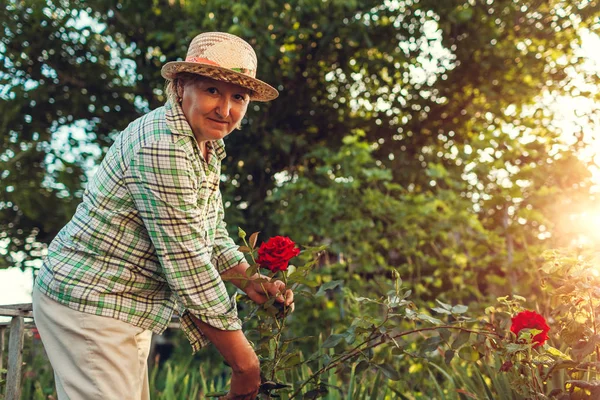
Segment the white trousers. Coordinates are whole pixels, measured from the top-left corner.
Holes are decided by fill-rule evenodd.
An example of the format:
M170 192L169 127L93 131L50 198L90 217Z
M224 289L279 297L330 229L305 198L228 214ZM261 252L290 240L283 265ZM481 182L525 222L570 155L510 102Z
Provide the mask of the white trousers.
M34 320L50 362L54 370L58 400L149 400L149 391L147 361L151 342L152 332L116 319L80 312L62 305L45 295L38 288L33 289L33 310Z

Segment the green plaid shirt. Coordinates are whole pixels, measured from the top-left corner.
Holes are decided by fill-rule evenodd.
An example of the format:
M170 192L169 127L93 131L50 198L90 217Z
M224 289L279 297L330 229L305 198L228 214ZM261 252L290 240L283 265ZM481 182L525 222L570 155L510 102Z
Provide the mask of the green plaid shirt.
M207 143L209 153L208 162L201 156L198 144L179 105L168 101L166 105L146 114L129 125L117 138L88 185L83 199L71 221L64 227L50 245L36 283L43 293L62 304L78 311L115 318L160 334L165 330L176 307L181 316L181 324L195 352L208 342L192 321L190 313L211 326L224 330L241 330L234 299L229 297L219 274L243 261L244 257L227 233L223 217L223 206L219 189L221 160L225 157L223 140Z

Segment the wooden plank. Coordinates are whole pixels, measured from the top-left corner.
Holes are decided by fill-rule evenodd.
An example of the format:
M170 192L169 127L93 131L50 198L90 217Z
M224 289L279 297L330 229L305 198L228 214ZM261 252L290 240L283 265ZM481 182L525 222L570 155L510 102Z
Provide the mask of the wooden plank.
M24 318L20 316L12 318L9 338L8 357L6 388L5 400L20 400L21 392L21 375L24 334Z
M4 353L5 343L5 335L6 327L4 326L0 326L0 370L4 369L3 368Z
M0 306L0 316L19 317L19 316L24 317L32 317L33 315L31 311L23 310L8 308L4 308L4 306Z
M30 320L31 321L25 321L25 322L24 326L25 330L36 327L34 322ZM11 322L10 321L8 322L0 322L0 327L1 327L5 328L10 326ZM27 319L30 317L24 317Z
M32 311L32 303L18 303L20 304L0 305L0 308L10 309L22 311Z

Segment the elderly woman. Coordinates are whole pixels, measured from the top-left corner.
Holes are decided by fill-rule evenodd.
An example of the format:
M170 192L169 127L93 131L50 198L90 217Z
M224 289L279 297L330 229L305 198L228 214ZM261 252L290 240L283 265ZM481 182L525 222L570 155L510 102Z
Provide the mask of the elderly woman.
M71 221L64 227L51 244L35 284L33 299L35 321L54 371L59 399L149 399L147 360L152 332L159 334L165 330L176 307L181 317L181 325L195 351L211 341L232 368L231 389L226 399L253 399L261 382L258 359L243 333L234 302L227 294L223 280L230 280L257 303L264 303L270 295L289 305L294 295L280 280L263 285L244 280L247 263L226 231L219 187L221 162L225 155L223 138L239 127L250 101L270 101L279 95L274 88L255 78L257 62L255 53L249 44L237 37L226 33L203 33L192 39L185 62L170 62L163 66L162 75L168 80L166 104L131 123L116 139L87 188L83 199Z

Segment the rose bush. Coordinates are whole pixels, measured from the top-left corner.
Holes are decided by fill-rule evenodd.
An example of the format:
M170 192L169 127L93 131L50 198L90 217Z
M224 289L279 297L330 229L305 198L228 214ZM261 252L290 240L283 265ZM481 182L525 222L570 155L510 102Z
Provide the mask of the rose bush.
M499 305L486 308L489 321L505 339L496 342L490 354L491 360L503 363L499 369L510 384L510 392L504 392L498 399L512 398L513 392L528 399L552 399L567 400L600 399L600 327L597 322L600 318L600 275L597 271L599 258L596 253L590 254L581 249L562 249L549 251L543 254L545 262L540 269L541 286L545 296L540 298L537 303L542 313L548 316L548 320L538 313L524 308L525 298L516 295L498 298Z
M380 294L367 293L367 297L353 292L340 280L323 280L319 274L313 273L315 268L321 267L319 260L326 247L304 247L301 252L290 238L279 236L272 238L257 248L258 232L248 236L240 228L239 237L244 241L239 250L245 253L251 266L245 274L255 282L282 279L296 294L297 300L307 302L312 307L327 308L333 298L344 298L340 312L354 316L316 336L292 336L291 332L299 332L298 326L287 330L288 324L303 323L289 316L292 307L278 308L274 297L262 305L253 304L242 296L239 303L245 309L244 329L260 360L262 381L259 398L274 398L283 395L290 399L302 398L313 399L326 396L332 390L344 391L348 389L331 385L332 375L367 374L395 381L401 381L401 372L392 366L398 354L415 355L413 344L423 356L436 355L440 347L451 347L444 356L447 361L456 356L473 360L475 351L470 338L498 337L497 333L490 331L476 320L464 316L468 308L462 305L451 305L438 301L440 307L435 310L420 310L409 298L411 291L403 288L399 273L393 269L392 279L380 281ZM313 342L316 347L315 353L305 351L305 342ZM261 267L272 271L267 275L255 276ZM434 317L432 311L444 314L444 321ZM290 266L289 261L298 255L298 264ZM224 393L211 393L216 396Z
M297 299L315 305L342 297L341 310L357 317L331 327L330 331L319 336L296 335L298 327L286 328L299 321L288 317L290 309L278 310L274 298L259 307L240 298L245 309L244 328L261 362L262 382L260 399L277 397L314 399L326 396L334 390L344 393L344 388L332 384L332 376L369 374L384 377L391 381L401 381L404 375L412 372L399 370L396 363L399 358L427 358L431 364L462 365L471 373L459 374L453 384L457 392L473 398L578 400L600 398L600 382L595 380L595 368L600 365L600 334L595 322L600 319L596 312L600 310L600 279L583 266L574 268L572 258L549 257L551 270L543 270L543 286L550 289L552 307L542 307L541 311L549 316L548 323L542 315L525 308L526 299L516 295L497 298L498 305L487 307L483 316L467 317L468 306L452 305L436 299L437 307L420 308L409 299L412 290L403 289L399 273L393 269L392 279L379 280L382 295L365 297L353 292L340 281L325 281L314 272L324 248L303 248L301 253L290 238L278 236L257 247L257 233L252 234L247 241L245 232L239 231L245 245L239 249L247 254L251 267L247 276L255 275L262 266L272 272L257 279L281 279L298 294ZM305 351L301 343L314 343L317 349L314 353ZM559 339L571 347L560 346L560 350L547 343ZM470 376L478 380L471 386L460 383ZM290 260L298 255L298 265L290 265ZM448 392L439 387L439 396L446 396ZM394 384L386 384L386 388L394 391ZM573 279L584 276L586 280ZM583 379L584 370L588 377Z

